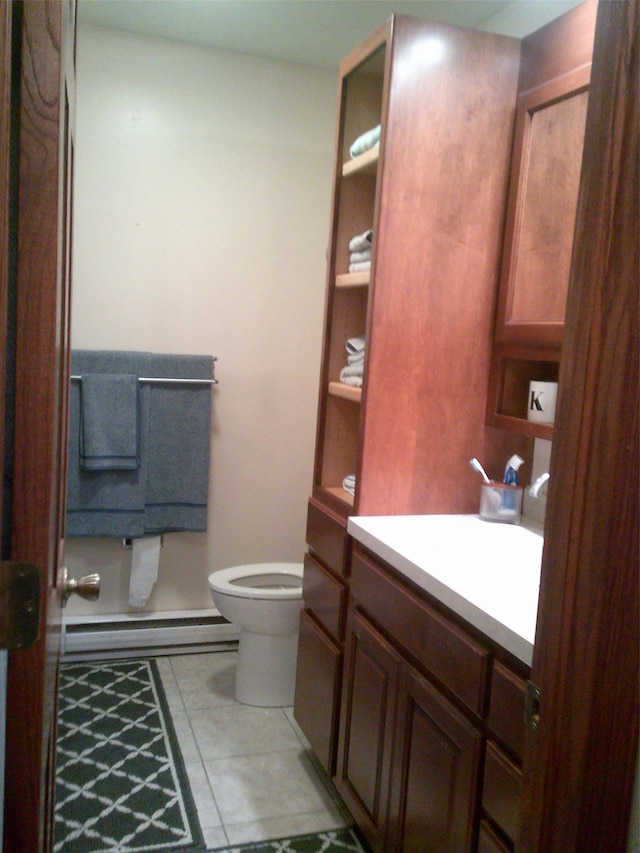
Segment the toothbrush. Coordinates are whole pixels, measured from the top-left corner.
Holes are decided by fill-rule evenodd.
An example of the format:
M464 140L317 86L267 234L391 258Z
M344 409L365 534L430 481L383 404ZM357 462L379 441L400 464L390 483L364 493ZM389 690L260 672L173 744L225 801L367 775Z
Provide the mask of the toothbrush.
M476 457L469 460L471 466L476 472L480 473L486 483L491 483L491 481L483 467Z

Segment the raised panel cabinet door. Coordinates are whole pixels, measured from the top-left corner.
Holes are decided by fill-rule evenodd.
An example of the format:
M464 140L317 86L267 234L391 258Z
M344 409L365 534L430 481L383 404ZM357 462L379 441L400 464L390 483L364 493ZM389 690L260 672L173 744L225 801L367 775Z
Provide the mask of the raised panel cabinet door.
M492 742L488 742L485 761L482 802L483 810L514 844L517 839L521 822L521 808L522 774L520 769Z
M340 642L344 641L344 631L348 590L345 584L337 579L309 554L305 554L304 561L303 600L306 609L313 612L314 616L335 642Z
M514 754L521 762L524 748L525 732L524 718L526 685L525 679L521 677L496 660L493 665L488 723L494 733Z
M478 853L511 853L510 848L505 845L503 841L499 839L491 827L483 821L480 826L478 845Z
M395 704L402 661L396 652L361 615L352 611L348 619L343 686L343 699L336 785L371 845L377 852L386 849L384 842L386 832Z
M342 652L316 623L306 610L301 612L294 704L294 716L311 745L315 754L329 775L334 774L338 726Z
M393 761L391 822L388 850L400 853L472 853L474 839L474 829L477 818L477 795L482 736L439 692L436 688L407 666L404 686L398 698L396 746Z

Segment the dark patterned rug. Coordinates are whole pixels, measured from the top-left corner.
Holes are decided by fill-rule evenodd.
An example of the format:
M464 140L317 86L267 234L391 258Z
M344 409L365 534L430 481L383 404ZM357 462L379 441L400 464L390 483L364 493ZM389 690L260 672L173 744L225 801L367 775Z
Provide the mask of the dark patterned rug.
M59 700L55 826L55 853L177 853L205 849L194 804L155 660L128 660L112 662L61 665Z
M355 832L350 829L340 829L289 838L259 842L247 845L222 848L217 848L215 853L369 853L369 848L365 843L360 841Z

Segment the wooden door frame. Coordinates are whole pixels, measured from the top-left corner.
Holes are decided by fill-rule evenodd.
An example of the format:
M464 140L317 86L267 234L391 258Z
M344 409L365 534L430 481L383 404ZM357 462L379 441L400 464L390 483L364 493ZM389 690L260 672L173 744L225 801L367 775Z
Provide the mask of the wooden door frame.
M525 853L621 853L626 850L639 734L638 477L638 278L638 127L640 16L638 0L599 3L582 173L560 379L561 391L554 434L539 609L532 678L541 691L539 730L528 736L524 765L524 821L518 851Z
M12 18L12 6L7 3L0 6L0 56L2 60L0 71L0 328L4 328L6 324L8 290L9 282L10 224L9 200L11 173L11 155L9 138L11 126ZM6 355L6 337L0 334L0 408L0 484L3 484L4 468L5 373ZM0 487L0 519L3 505L3 489Z
M28 561L41 569L40 634L35 646L9 652L7 690L7 738L5 772L4 853L35 853L52 850L58 665L60 641L60 599L57 589L57 576L63 554L61 542L65 507L60 502L66 468L66 401L68 397L67 319L69 307L64 298L64 249L62 241L64 214L65 135L64 84L64 28L72 7L70 0L50 0L16 5L20 33L11 67L20 74L18 161L19 165L17 235L17 266L15 273L16 305L15 373L16 377L13 494L11 528L11 559Z

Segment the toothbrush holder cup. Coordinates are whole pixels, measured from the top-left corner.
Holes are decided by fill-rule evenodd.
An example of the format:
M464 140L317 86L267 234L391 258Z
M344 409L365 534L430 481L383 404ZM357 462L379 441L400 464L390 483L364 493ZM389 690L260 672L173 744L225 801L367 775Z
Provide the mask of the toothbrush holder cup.
M497 482L481 483L479 516L483 519L489 521L516 524L520 522L523 494L523 487L507 485Z

